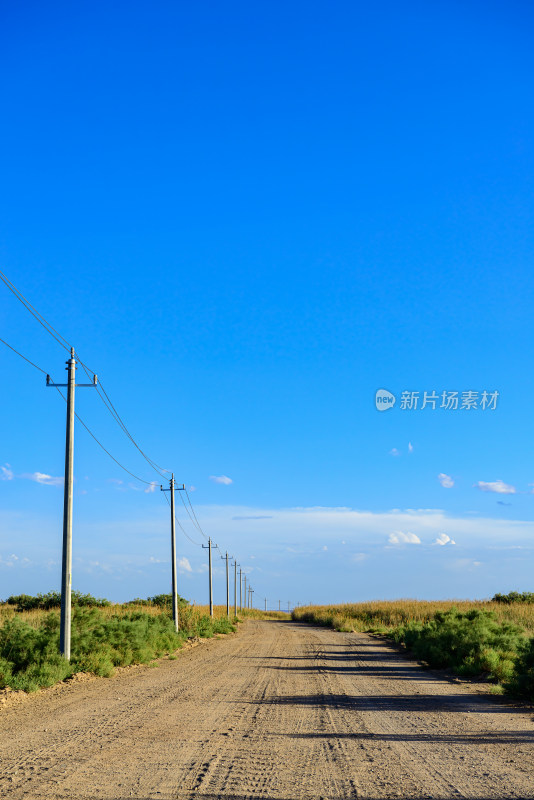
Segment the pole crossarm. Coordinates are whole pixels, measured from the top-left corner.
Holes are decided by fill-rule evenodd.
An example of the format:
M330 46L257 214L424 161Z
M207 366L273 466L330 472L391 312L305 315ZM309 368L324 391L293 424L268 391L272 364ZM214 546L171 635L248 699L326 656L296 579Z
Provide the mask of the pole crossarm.
M52 382L49 375L47 373L46 380L46 386L49 386L57 388L64 388L69 386L68 382L64 384ZM76 388L81 387L97 387L97 376L95 373L94 378L92 383L75 383L73 384Z

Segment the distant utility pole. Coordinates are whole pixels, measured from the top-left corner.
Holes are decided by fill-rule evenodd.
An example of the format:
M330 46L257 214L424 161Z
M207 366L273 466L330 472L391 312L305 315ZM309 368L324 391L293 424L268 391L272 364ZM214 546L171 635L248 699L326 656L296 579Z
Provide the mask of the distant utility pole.
M210 617L214 617L213 606L213 598L212 575L212 542L211 537L208 540L208 545L202 545L203 548L209 550L209 601ZM213 545L216 547L218 545Z
M281 610L281 602L279 599L279 613Z
M225 556L221 555L221 559L226 560L226 605L227 617L229 618L230 614L229 607L229 567L228 560L229 558L227 550ZM232 556L229 557L232 558Z
M235 559L234 564L234 616L237 617L237 568L238 564L237 563L237 559Z
M46 385L56 387L67 387L67 405L64 494L63 532L61 602L60 623L60 651L65 659L70 660L71 628L72 555L72 523L73 501L73 473L75 398L75 387L93 387L97 385L97 375L93 376L93 383L85 384L75 384L76 362L74 356L74 348L71 348L70 358L67 362L68 380L67 384L58 384L52 383L49 375L46 376Z
M267 610L267 598L264 598L264 607L265 605L264 609L266 613Z
M253 605L253 600L252 596L254 592L254 591L250 586L249 588L249 593L250 599L249 603L249 607L252 611Z
M170 491L171 500L170 504L171 516L171 556L172 578L172 608L175 631L178 632L179 628L177 592L176 546L175 533L175 500L174 493L175 489L180 490L184 490L186 485L178 486L175 485L174 476L173 472L169 484L169 489L165 489L160 485L160 491Z
M247 607L247 585L246 574L243 575L244 585L244 592L245 610Z
M239 574L239 604L240 612L242 609L242 570L240 567Z

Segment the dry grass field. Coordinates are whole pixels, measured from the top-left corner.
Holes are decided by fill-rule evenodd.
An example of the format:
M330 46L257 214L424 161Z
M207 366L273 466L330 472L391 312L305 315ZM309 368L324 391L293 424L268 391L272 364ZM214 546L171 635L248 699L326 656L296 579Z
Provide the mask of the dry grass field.
M383 601L379 600L370 602L324 606L317 605L302 607L293 611L293 620L313 621L343 631L352 631L383 632L411 622L427 622L438 612L443 612L455 608L462 613L474 609L494 612L497 620L501 622L511 622L524 628L526 633L534 637L534 603L518 603L508 604L489 601L459 600L427 601L407 598L391 601Z

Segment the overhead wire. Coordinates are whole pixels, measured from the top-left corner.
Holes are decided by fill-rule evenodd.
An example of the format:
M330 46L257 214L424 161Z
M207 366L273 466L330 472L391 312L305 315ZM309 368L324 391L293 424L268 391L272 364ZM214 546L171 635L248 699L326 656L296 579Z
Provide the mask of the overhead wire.
M181 494L180 493L180 498L187 514L188 514L189 518L194 526L201 534L208 542L209 537L207 537L197 520L196 522L190 512Z
M197 527L201 533L205 536L205 535L199 523L190 498L186 488L184 484L184 490L195 521Z
M0 279L25 308L61 347L70 352L73 347L43 316L17 288L0 269ZM161 477L165 477L164 473L171 472L161 467L146 455L130 433L100 381L96 386L98 395L121 429L148 463ZM125 472L135 479L146 485L154 485L153 481L147 481L129 470L114 457L89 428L76 411L75 416L101 449ZM180 493L181 501L192 523L205 539L209 541L199 522L187 491L184 487L190 511ZM20 357L43 374L49 374L1 338L0 337L1 342ZM78 360L88 377L97 374L86 365L75 351ZM179 521L175 520L184 534L194 545L202 546L189 536ZM56 385L57 390L66 403L66 398Z
M52 326L9 279L0 269L0 278L6 286L19 301L32 315L51 336L65 349L70 352L72 348L71 344L56 330ZM115 408L104 387L101 383L96 385L97 391L100 398L123 431L131 441L147 462L161 477L165 477L164 472L170 472L161 467L146 455L131 435L122 419ZM94 376L96 373L89 368L79 357L76 353L79 362L89 378L89 372ZM35 367L40 368L5 342L0 340L15 352ZM45 374L44 370L40 370Z
M20 353L3 339L0 338L0 341L20 357L28 363L44 374L49 374L44 370L37 365L25 356Z
M188 534L181 524L179 520L175 517L175 521L186 537L190 542L197 546L203 546L199 543L193 540ZM164 491L164 495L168 505L169 505L170 508L171 506L170 502L167 496Z
M120 463L98 439L92 432L78 414L76 411L75 416L82 425L101 448L120 468L137 480L147 485L154 485L155 482L151 481L146 481L130 471ZM54 386L66 403L67 399L57 386Z
M171 471L162 468L146 455L146 454L139 446L128 430L125 424L114 406L101 381L95 384L98 395L110 413L121 429L134 445L150 466L155 471L162 477L165 478L165 473ZM94 376L94 372L88 368L80 358L78 353L75 351L78 360L89 379L90 373Z
M14 285L0 269L0 278L7 287L35 318L60 345L69 352L72 346L48 322L34 307Z

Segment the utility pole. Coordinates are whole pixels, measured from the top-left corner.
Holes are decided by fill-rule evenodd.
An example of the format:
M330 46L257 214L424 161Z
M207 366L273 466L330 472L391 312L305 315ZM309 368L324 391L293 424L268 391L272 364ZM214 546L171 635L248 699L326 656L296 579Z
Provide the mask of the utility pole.
M176 488L173 472L169 484L169 489L165 489L160 485L160 491L170 491L171 500L170 504L171 516L171 558L172 580L172 609L175 631L178 632L179 628L178 606L177 595L177 578L176 555L175 520L175 498L174 494L175 490L185 490L185 484Z
M247 607L247 584L246 575L245 573L243 577L244 583L244 592L245 610Z
M229 575L228 554L227 550L225 556L221 555L221 559L226 560L226 603L227 617L229 618L230 614L229 607Z
M279 613L281 610L281 602L279 599Z
M237 617L237 568L238 564L237 563L237 559L235 559L234 564L234 616Z
M202 545L203 548L209 550L209 600L210 616L212 619L214 615L213 610L213 598L212 575L212 542L211 537L208 540L208 545ZM217 547L217 545L214 546Z
M85 384L75 384L76 362L74 356L74 348L71 348L70 358L67 362L68 380L67 384L58 384L52 383L49 375L46 376L46 385L56 387L67 387L67 408L66 431L64 492L62 569L60 627L60 651L65 659L70 660L71 628L72 557L72 523L73 501L73 473L74 439L75 395L75 387L93 387L97 385L97 375L93 376L93 383Z
M240 567L239 574L239 604L240 612L242 609L242 570Z
M254 591L249 585L249 596L250 598L249 603L249 607L252 611L253 605L252 600L252 596L254 592Z
M264 602L265 606L264 609L266 613L267 610L267 598L264 598Z

